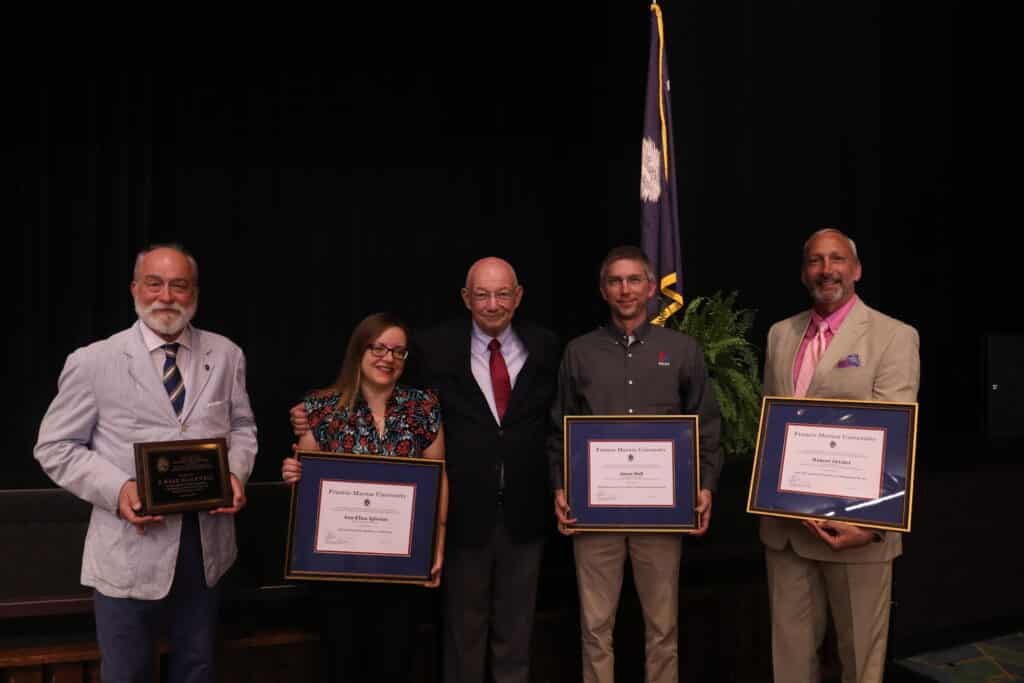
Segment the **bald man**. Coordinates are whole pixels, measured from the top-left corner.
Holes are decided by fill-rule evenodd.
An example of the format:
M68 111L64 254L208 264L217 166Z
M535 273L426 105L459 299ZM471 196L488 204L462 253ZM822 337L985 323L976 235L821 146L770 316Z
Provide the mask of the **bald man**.
M449 683L482 683L485 679L485 661L489 660L493 681L526 683L529 679L529 649L543 542L550 525L550 500L545 453L546 418L555 392L560 349L555 334L531 324L512 320L524 294L513 267L506 261L492 257L479 260L469 269L461 296L470 317L442 325L414 339L417 350L411 359L421 362L423 384L438 390L445 419L450 496L444 586L444 679Z
M411 385L434 388L439 394L445 423L447 468L450 490L444 570L444 678L447 683L483 683L490 663L491 680L501 683L529 682L529 648L544 538L550 528L550 497L545 450L547 418L555 392L560 350L554 334L533 324L512 320L525 292L509 262L490 256L472 264L460 295L470 314L468 319L455 320L412 337L407 372ZM306 421L300 405L291 410L296 435L305 431Z

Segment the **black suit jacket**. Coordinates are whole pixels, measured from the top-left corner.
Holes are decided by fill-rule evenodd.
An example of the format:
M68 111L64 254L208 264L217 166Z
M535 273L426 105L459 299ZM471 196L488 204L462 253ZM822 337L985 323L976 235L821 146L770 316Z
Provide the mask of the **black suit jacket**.
M471 321L453 321L414 336L410 370L416 385L433 388L440 397L445 434L446 458L450 489L447 540L450 545L475 546L484 544L493 533L496 521L500 468L504 465L505 481L503 499L505 526L513 540L526 541L545 535L553 520L551 496L546 466L545 444L550 408L556 388L560 348L556 336L549 331L526 322L515 322L512 327L527 349L528 357L517 378L502 425L497 424L471 371L470 358Z

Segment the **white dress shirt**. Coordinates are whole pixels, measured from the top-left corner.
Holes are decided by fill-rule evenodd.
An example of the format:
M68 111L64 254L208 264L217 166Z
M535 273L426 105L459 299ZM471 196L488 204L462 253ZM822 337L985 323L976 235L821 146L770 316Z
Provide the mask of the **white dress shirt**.
M162 380L166 354L163 345L168 343L143 322L140 326L144 344L150 354L151 360L158 378ZM184 385L187 399L188 394L191 366L190 362L191 356L191 326L187 324L175 341L179 346L176 357L176 363Z
M528 353L523 343L509 326L498 337L492 337L484 333L473 321L470 350L471 371L485 398L496 423L500 424L494 396L490 370L490 351L488 347L492 338L496 338L501 345L500 351L505 361L511 385L514 389L519 372L525 365Z

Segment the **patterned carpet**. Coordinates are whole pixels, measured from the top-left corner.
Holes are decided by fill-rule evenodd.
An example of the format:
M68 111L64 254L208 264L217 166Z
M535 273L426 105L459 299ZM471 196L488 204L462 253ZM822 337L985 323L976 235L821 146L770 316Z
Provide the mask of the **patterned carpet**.
M972 643L945 650L931 652L896 661L901 668L911 671L929 681L937 681L945 683L997 683L1024 682L1024 631L984 641Z

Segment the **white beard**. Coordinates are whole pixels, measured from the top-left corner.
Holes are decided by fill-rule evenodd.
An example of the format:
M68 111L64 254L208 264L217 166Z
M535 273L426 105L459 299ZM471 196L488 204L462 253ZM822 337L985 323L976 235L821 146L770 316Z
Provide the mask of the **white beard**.
M135 304L135 310L140 319L150 328L161 335L172 336L179 334L192 319L197 309L197 302L193 302L189 307L176 303L167 304L156 302L144 307L136 299ZM160 310L170 309L176 311L179 315L167 317Z

